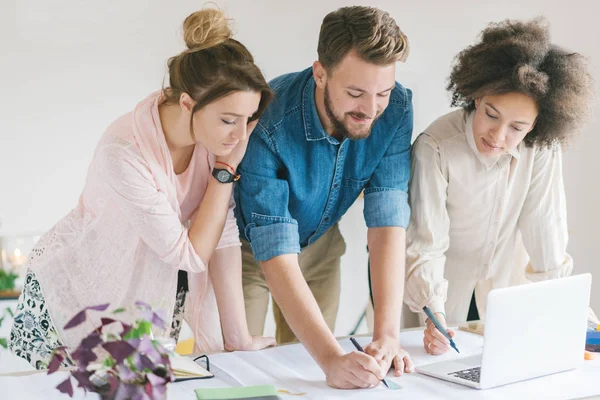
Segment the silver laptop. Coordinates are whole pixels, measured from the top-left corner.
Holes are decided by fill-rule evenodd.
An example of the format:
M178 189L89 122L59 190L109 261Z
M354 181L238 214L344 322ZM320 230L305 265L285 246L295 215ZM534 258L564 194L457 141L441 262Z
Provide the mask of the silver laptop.
M519 286L492 290L488 295L483 353L479 355L440 362L417 367L417 372L479 389L485 389L547 375L577 368L583 363L587 320L591 286L591 274L584 274Z

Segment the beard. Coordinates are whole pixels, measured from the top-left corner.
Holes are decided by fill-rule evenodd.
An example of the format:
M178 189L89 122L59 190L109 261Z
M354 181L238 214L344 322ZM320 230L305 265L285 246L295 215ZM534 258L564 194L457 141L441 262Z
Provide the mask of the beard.
M332 107L331 100L327 86L325 86L324 95L324 103L325 111L332 124L333 129L332 136L339 138L347 138L351 140L361 140L369 137L372 128L376 120L380 117L381 113L380 113L374 117L370 125L357 129L352 129L347 126L345 122L345 116L355 117L359 119L366 119L371 117L363 113L357 112L351 112L345 113L344 118L340 119L335 114Z

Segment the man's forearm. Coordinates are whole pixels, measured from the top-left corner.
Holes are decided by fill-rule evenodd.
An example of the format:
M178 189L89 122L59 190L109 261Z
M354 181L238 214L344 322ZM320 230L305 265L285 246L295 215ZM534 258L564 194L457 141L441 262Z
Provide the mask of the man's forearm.
M261 263L269 287L273 297L281 310L288 324L296 336L304 345L324 371L327 367L327 360L336 355L342 355L343 351L328 328L316 301L305 280L298 265L298 257L294 253L275 257Z
M387 336L399 337L401 310L404 291L405 256L405 229L397 227L368 228L368 240L371 271L370 270L374 305L374 340Z

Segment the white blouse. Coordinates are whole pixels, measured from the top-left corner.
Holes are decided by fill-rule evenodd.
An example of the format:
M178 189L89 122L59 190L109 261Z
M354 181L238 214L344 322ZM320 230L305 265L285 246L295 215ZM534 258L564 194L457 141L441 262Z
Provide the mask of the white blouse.
M465 321L474 287L480 314L483 318L487 293L493 288L571 275L573 261L566 251L568 240L565 197L560 148L526 147L523 142L515 149L496 158L487 158L477 151L472 129L473 113L457 110L439 118L414 142L409 196L412 213L407 233L407 276L405 301L414 312L420 312L425 304L435 312L445 312L448 321Z

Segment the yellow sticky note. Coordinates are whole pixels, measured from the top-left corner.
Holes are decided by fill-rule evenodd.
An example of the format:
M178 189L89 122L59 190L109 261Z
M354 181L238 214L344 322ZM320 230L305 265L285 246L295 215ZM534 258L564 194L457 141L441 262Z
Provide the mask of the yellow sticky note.
M194 343L194 337L184 340L178 342L174 351L180 355L189 355L193 353Z

